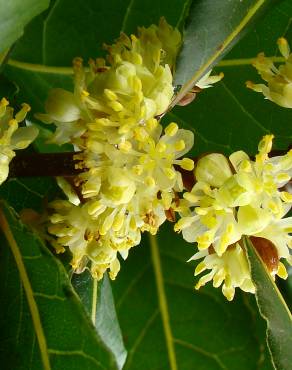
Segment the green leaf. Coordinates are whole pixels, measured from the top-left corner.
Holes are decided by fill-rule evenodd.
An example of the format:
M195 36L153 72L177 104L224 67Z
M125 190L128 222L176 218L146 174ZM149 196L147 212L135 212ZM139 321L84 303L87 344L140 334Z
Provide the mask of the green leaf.
M261 80L251 62L258 53L264 51L267 56L278 57L276 42L280 36L285 36L288 40L292 40L292 25L290 19L292 15L292 5L290 0L284 0L277 6L243 39L235 46L225 59L220 62L213 73L224 71L225 78L213 87L200 92L192 103L184 107L177 106L169 114L165 121L178 121L184 128L193 130L195 134L195 144L192 154L197 155L205 152L216 151L229 154L237 150L244 150L251 155L256 154L258 144L263 135L270 133L275 134L274 149L286 149L291 144L292 132L292 110L283 108L268 100L264 99L263 95L250 90L245 87L245 83L248 79L259 83Z
M49 90L53 87L62 87L72 89L72 73L71 64L74 57L81 56L87 64L89 57L94 58L104 56L102 45L106 43L111 44L119 35L121 31L129 33L136 32L137 26L148 26L153 23L157 24L161 16L165 16L168 22L174 26L182 23L192 0L173 0L171 7L167 0L136 0L126 1L108 0L98 1L92 0L88 1L78 0L73 2L68 0L59 0L52 3L48 12L34 19L28 26L24 35L15 46L4 72L7 77L17 83L20 88L19 102L25 101L31 105L34 112L44 111L43 105Z
M244 241L244 245L248 256L253 281L256 287L256 292L257 302L261 314L267 323L267 340L268 344L275 368L280 370L283 369L289 369L292 362L292 355L291 351L292 345L292 338L291 334L292 330L292 316L281 294L266 267L250 241L247 237Z
M18 212L26 208L33 209L38 212L42 212L46 206L48 202L61 194L59 188L58 188L54 179L47 177L40 178L16 178L7 180L0 188L0 198L5 200Z
M247 297L238 291L235 300L230 303L223 296L219 289L215 289L211 286L207 286L196 292L193 287L194 281L193 273L195 268L193 264L185 261L195 252L195 247L183 241L182 236L174 234L170 225L164 225L157 238L153 236L146 236L141 246L134 248L127 259L123 264L117 279L112 284L117 307L117 311L128 352L128 359L124 370L168 369L173 370L205 369L220 370L263 369L267 370L272 368L265 350L264 337L260 330L261 336L257 336L256 328L260 319Z
M90 58L100 57L104 52L102 47L103 43L111 44L119 35L121 31L128 33L136 32L137 26L148 26L153 23L157 24L161 16L165 16L168 22L174 26L181 23L192 0L172 0L171 7L167 0L129 0L125 1L107 0L96 1L92 0L77 0L73 2L69 0L59 0L52 3L48 12L35 19L28 27L24 36L17 44L13 51L12 58L22 62L36 63L54 66L71 66L73 57L80 56L86 61Z
M44 103L47 98L48 92L51 88L56 87L64 88L72 91L72 74L65 74L58 69L54 68L51 69L45 68L46 72L43 72L43 69L39 70L38 66L33 66L34 70L26 69L30 67L26 65L21 64L21 68L13 66L7 65L4 71L5 76L16 83L20 90L16 100L19 103L25 102L30 104L32 108L32 111L29 115L32 121L35 113L44 111ZM45 128L52 128L48 124Z
M125 361L126 354L117 318L110 284L106 277L98 286L93 282L90 274L86 271L81 275L73 275L72 280L75 289L86 309L89 318L93 319L93 314L95 318L95 325L96 331L100 339L112 355L111 363L114 368L121 369ZM62 197L60 190L57 186L55 180L50 178L45 177L43 178L32 178L12 179L3 184L0 188L0 196L8 201L19 212L24 209L29 208L41 213L43 212L48 201ZM62 260L68 270L70 258L70 256L63 256Z
M79 299L72 289L65 271L62 265L50 252L35 235L20 222L12 209L3 204L0 211L1 245L0 271L2 284L0 289L1 311L0 319L1 335L1 342L0 361L5 370L40 369L48 370L101 369L110 369L110 355L100 342L92 325Z
M247 0L243 1L237 0L233 1L225 0L202 0L193 2L184 34L184 43L177 62L177 68L175 76L175 83L183 86L175 99L174 104L180 100L195 84L195 83L209 71L244 34L266 10L269 7L276 1L272 0Z
M72 278L72 283L82 302L86 308L96 328L97 332L108 349L113 355L118 369L122 369L126 359L127 353L125 349L119 324L115 309L115 306L110 283L106 274L102 281L98 282L92 278L91 274L87 271L86 271L80 275L74 274Z
M34 17L43 11L47 8L49 4L49 0L16 0L10 1L0 0L0 7L1 11L0 16L0 53L4 52L7 49L23 34L23 30L27 23Z
M198 369L270 369L271 365L265 349L263 332L258 325L262 320L254 310L254 301L237 291L235 302L227 303L220 292L209 286L195 293L192 288L194 266L185 262L194 252L193 247L185 243L165 226L158 240L158 249L152 238L151 254L147 238L141 246L133 249L128 260L123 264L121 273L113 284L114 295L117 299L118 313L126 346L129 353L126 369L177 369L181 370ZM52 3L49 13L41 15L30 24L24 36L18 43L5 71L6 76L15 81L22 89L22 100L32 104L34 111L41 111L48 88L70 84L71 60L76 55L83 56L86 62L88 57L100 56L102 42L111 43L122 27L126 32L134 32L137 25L147 25L158 20L163 14L172 25L182 23L190 2L174 1L170 5L169 1L161 0L120 2L111 0L102 2L58 0ZM251 79L252 68L244 63L245 75L238 65L238 59L254 56L272 41L272 36L282 28L290 29L286 12L289 7L288 1L283 1L277 9L266 18L271 21L261 26L246 39L239 43L236 54L232 53L230 58L236 58L236 64L223 66L226 77L224 81L229 91L219 85L200 94L191 106L175 109L165 120L176 120L196 131L196 152L220 150L226 152L241 148L249 151L254 150L261 135L271 129L282 135L281 144L286 145L289 140L290 130L283 115L277 128L278 108L258 95L244 88L244 79ZM248 96L250 107L241 102L242 96ZM193 1L203 5L207 1ZM241 50L245 50L245 55L241 55ZM274 106L270 112L268 106ZM248 2L242 1L243 7ZM92 297L90 292L87 298Z

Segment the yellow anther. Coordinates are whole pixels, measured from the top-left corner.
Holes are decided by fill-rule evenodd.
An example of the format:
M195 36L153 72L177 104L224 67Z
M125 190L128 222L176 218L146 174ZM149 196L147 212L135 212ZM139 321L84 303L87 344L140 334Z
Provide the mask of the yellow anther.
M105 118L98 118L100 119L96 119L95 121L98 125L105 126L111 126L112 124L112 123L109 119Z
M281 183L284 182L288 182L290 180L290 176L286 173L281 173L276 176L276 181Z
M201 249L206 249L210 246L211 242L211 239L209 235L208 234L204 234L199 236L198 236L196 240L196 241L198 244L198 248Z
M173 122L169 124L165 129L165 133L166 135L171 137L175 135L177 133L178 129L178 125L175 123Z
M145 180L145 185L149 187L154 187L156 183L155 182L154 178L150 176L148 176Z
M115 231L119 231L123 225L125 217L123 212L119 212L115 217L112 227L113 230Z
M99 212L104 206L98 201L94 202L90 204L89 205L87 209L89 215L93 215Z
M108 89L104 89L104 93L107 98L111 101L114 101L118 99L117 95L112 90Z
M30 105L29 105L26 103L22 103L22 110L26 111L24 112L29 112L31 109Z
M183 197L187 200L192 203L196 203L199 199L200 198L192 193L187 192L183 194Z
M277 275L281 278L283 279L287 279L288 275L287 271L284 264L281 262L279 262L278 267Z
M148 163L148 159L147 155L142 155L139 159L140 164L142 165L146 163L147 161Z
M160 153L166 152L164 151L167 149L167 145L163 142L159 141L156 146L156 150Z
M258 92L262 92L262 85L260 84L254 84L254 83L250 81L246 81L245 86L246 84L246 87L254 91Z
M207 213L206 215L202 215L201 220L202 224L206 226L210 229L211 229L217 226L217 221L215 217L209 216Z
M117 101L110 101L108 104L113 110L117 112L121 112L123 109L123 108L122 104Z
M261 141L259 143L258 147L259 153L264 155L269 153L270 152L272 148L272 144L274 136L275 135L265 135Z
M108 216L104 221L99 231L100 235L104 235L109 231L112 226L113 222L113 218L110 216Z
M135 137L138 141L143 142L145 142L149 136L149 135L145 129L141 127L139 127L135 129Z
M185 149L185 144L184 140L180 139L182 140L177 141L174 145L176 151L181 151Z
M136 93L138 92L140 93L142 89L142 83L140 79L136 76L134 76L132 84L133 84L133 88ZM140 99L140 94L139 93L139 97ZM143 93L141 96L142 97L143 97Z
M31 109L31 108L28 104L24 103L22 104L22 108L15 116L16 121L19 122L23 121L25 119L26 115Z
M134 165L136 166L133 166L132 170L134 174L140 176L143 172L143 166L139 165Z
M208 212L209 211L204 208L198 207L195 208L195 213L199 215L203 215L202 216L207 214Z
M118 133L122 135L123 134L124 134L128 133L131 129L131 127L127 124L122 125L118 130Z
M175 224L174 229L175 232L178 232L190 226L193 222L193 217L183 217Z
M84 99L90 95L88 91L84 90L82 90L81 95L81 99Z
M283 191L283 192L280 193L281 197L282 200L286 203L291 203L292 201L292 194L291 194L288 192Z
M127 141L123 141L125 142L120 143L118 146L120 150L126 153L130 151L132 149L132 145L131 142Z
M281 53L284 57L284 58L288 59L289 58L290 50L289 45L287 41L284 37L282 37L277 40L277 42L278 46Z
M174 170L170 168L164 168L163 170L166 176L171 180L175 178L176 174L175 170Z
M194 169L194 161L188 158L183 158L180 162L180 167L184 169L184 170L191 171Z
M155 118L151 118L146 122L146 126L149 131L151 131L157 127L158 123L158 122Z
M279 208L277 204L273 201L272 200L268 202L268 208L273 212L271 213L277 214L279 212Z

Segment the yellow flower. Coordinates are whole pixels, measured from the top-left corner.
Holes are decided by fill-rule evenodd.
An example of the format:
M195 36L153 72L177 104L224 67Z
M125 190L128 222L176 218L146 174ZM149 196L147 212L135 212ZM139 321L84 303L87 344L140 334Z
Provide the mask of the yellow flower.
M217 75L212 75L211 77L212 70L211 70L203 76L196 84L196 87L203 89L207 88L212 87L213 84L219 82L224 76L225 75L221 72Z
M142 231L156 234L160 226L166 219L165 212L170 209L177 192L183 189L182 178L177 166L192 172L194 164L190 158L182 158L193 146L194 139L192 131L181 129L173 121L164 130L158 120L160 115L166 111L172 99L173 91L171 69L181 41L180 33L161 19L158 27L153 25L148 28L139 28L137 36L126 37L123 33L115 44L106 47L109 53L107 57L108 65L101 59L89 62L90 66L89 70L84 70L81 58L74 59L75 86L73 92L55 88L50 94L46 106L47 114L37 116L47 123L54 122L57 127L52 140L58 143L70 142L79 151L75 156L79 167L84 171L73 180L82 200L65 180L58 179L58 183L70 201L56 201L51 204L52 213L49 217L48 232L56 237L54 245L58 252L68 247L73 254L72 264L76 272L81 272L91 261L91 273L99 279L106 270L110 269L110 276L114 279L119 270L118 255L127 258L129 249L140 243Z
M235 290L237 287L246 292L255 293L255 288L252 281L246 256L244 251L238 243L229 247L221 257L214 253L208 251L208 250L196 253L190 260L196 260L201 258L205 258L197 266L195 270L195 276L206 270L211 270L209 273L200 278L199 282L196 284L195 288L198 289L211 280L213 280L213 286L217 288L222 285L222 291L225 297L230 301L234 299Z
M263 93L266 98L285 108L292 108L292 56L287 40L284 38L278 38L278 47L285 61L286 62L277 68L274 64L271 59L265 56L264 53L260 53L255 60L253 64L264 81L266 81L268 85L262 84L255 84L251 81L247 81L246 86L254 91Z
M81 57L73 61L75 78L74 85L74 93L61 89L52 89L45 105L46 113L36 115L39 119L47 123L55 123L57 129L51 140L59 144L72 141L76 146L80 145L78 137L85 135L89 138L96 135L109 138L113 144L118 144L131 136L135 127L143 126L150 120L166 111L173 97L173 92L171 66L180 45L180 32L167 24L165 20L161 19L159 26L152 25L148 28L139 28L137 37L133 35L130 38L122 34L115 44L106 47L109 53L108 58L110 65L109 67L103 59L89 60L90 67L88 71L84 69Z
M183 194L184 198L176 208L181 217L174 227L175 231L181 231L185 240L189 242L196 242L199 250L192 259L205 257L197 271L203 271L201 268L213 270L199 281L198 288L219 274L225 282L223 286L223 292L229 300L233 298L235 286L244 290L253 291L250 278L250 274L247 268L243 269L245 256L238 242L246 235L257 240L261 237L268 242L262 248L269 250L269 244L273 245L276 263L270 272L273 278L276 274L284 279L288 276L284 265L279 259L285 259L291 264L289 250L292 246L291 236L289 234L292 230L292 217L284 218L292 205L292 195L285 187L292 177L292 150L285 155L269 158L272 145L273 135L266 135L260 142L258 147L259 151L254 160L250 159L247 154L241 151L231 154L228 161L223 155L216 153L206 155L198 161L195 170L196 183L191 191ZM237 275L235 266L241 266ZM242 280L237 276L242 273Z
M20 111L13 116L13 108L9 107L9 102L3 97L0 102L0 185L7 179L9 172L9 164L12 159L15 155L15 150L24 149L35 139L38 134L38 129L32 126L26 127L19 127L18 123L24 120L25 117L30 108L27 104L23 103Z

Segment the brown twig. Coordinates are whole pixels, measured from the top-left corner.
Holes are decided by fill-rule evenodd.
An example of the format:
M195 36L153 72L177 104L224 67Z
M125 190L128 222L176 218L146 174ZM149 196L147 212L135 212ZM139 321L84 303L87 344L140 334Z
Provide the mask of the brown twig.
M67 177L68 176L75 176L79 174L85 170L80 169L76 169L76 164L79 162L74 159L74 156L78 153L71 152L66 152L62 153L40 153L18 154L14 157L10 163L9 168L9 178L20 177L48 176L54 177L59 176Z

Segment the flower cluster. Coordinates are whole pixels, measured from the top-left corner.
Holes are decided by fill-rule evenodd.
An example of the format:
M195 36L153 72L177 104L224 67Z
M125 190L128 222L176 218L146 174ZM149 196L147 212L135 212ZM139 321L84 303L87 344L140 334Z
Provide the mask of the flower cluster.
M3 97L0 102L0 185L7 179L9 171L9 164L12 159L15 155L15 150L24 149L35 139L38 134L38 129L32 126L28 127L19 127L19 122L23 121L27 113L30 109L29 105L23 103L20 111L13 115L14 111L9 105L9 102Z
M268 85L262 84L255 84L250 81L246 82L247 87L257 92L263 93L266 98L285 108L292 108L292 53L290 53L290 49L286 39L282 37L278 39L278 44L279 50L285 61L286 62L277 68L271 59L265 56L264 53L260 53L255 60L253 64L264 81L266 81Z
M181 175L177 168L192 171L194 166L193 160L186 158L180 159L193 145L194 138L191 131L180 129L176 123L170 123L164 130L158 119L167 109L173 97L172 74L173 63L181 41L180 33L161 19L159 26L138 29L138 37L121 35L114 45L106 46L108 53L107 61L100 59L89 61L89 70L84 69L81 58L74 59L75 86L74 93L60 89L52 90L46 103L46 113L37 116L45 122L55 123L56 129L52 141L59 144L71 142L77 150L75 158L83 172L74 179L73 187L63 179L58 180L60 186L68 196L68 200L56 200L50 204L52 211L49 217L48 232L56 237L53 243L57 251L61 252L68 246L73 255L72 265L75 271L82 271L90 261L92 275L100 280L108 268L110 276L113 280L120 269L118 254L126 258L130 248L140 243L141 232L147 231L154 235L166 218L165 212L170 209L176 193L184 189Z
M272 147L273 135L266 135L259 144L259 152L253 161L243 150L233 153L228 159L217 153L208 154L200 159L197 164L195 170L196 183L190 192L186 192L177 209L181 216L175 227L175 231L181 231L185 240L189 242L196 242L199 250L191 259L195 260L205 258L196 268L195 275L207 270L211 270L208 274L202 277L195 288L199 288L207 282L213 279L214 286L218 287L223 283L222 290L227 299L232 300L237 286L247 292L254 292L254 286L252 282L248 265L241 241L243 235L249 236L269 269L272 276L278 275L284 279L288 276L284 265L279 259L285 259L291 263L289 249L291 245L292 217L283 218L291 208L292 202L292 195L285 189L292 176L292 150L285 155L271 158L268 155Z

